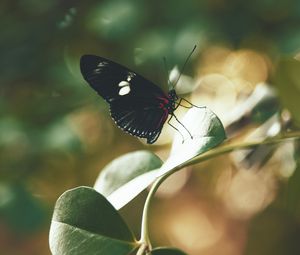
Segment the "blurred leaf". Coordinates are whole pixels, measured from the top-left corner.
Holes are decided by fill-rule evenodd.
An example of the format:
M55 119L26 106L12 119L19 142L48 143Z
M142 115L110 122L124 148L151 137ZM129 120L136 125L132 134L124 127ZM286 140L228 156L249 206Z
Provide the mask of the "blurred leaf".
M45 133L43 139L44 137L43 145L46 150L56 149L65 150L73 150L77 151L80 150L81 146L81 142L78 135L74 132L69 124L66 120L60 120L49 127Z
M117 0L113 1L106 1L102 2L92 10L88 21L88 25L91 30L100 35L104 38L110 40L118 40L125 37L129 35L134 31L140 26L143 10L137 3L133 3L129 1L122 1Z
M256 170L264 166L272 156L278 147L278 145L259 145L254 148L234 151L231 155L235 164L240 168L244 168L248 169L252 168ZM259 139L275 136L279 134L281 130L281 127L277 113L275 115L270 118L261 125L251 132L245 136L244 141L245 142L253 141Z
M289 25L287 25L280 28L282 29L282 33L279 33L277 40L279 43L279 47L281 48L282 52L289 54L294 54L298 52L299 52L300 37L299 28L300 27L293 27Z
M45 222L47 214L42 205L32 194L21 185L14 184L12 185L1 183L0 186L0 218L4 219L10 228L14 231L20 233L24 233L28 234L35 231L41 227ZM20 211L22 216L20 218Z
M162 164L162 160L150 151L136 151L124 155L114 160L102 170L94 186L95 189L106 197L115 208L119 209L126 204L153 182L156 176L156 169L160 168Z
M156 248L151 251L151 255L187 255L187 254L183 252L178 249L172 248L168 248L165 247L161 248Z
M233 110L228 116L225 122L226 133L230 138L234 135L244 127L254 122L262 123L276 113L279 109L279 105L276 93L271 87L264 83L261 83L256 86L254 90L248 98L236 106Z
M290 58L284 58L286 59L281 59L277 67L274 78L274 83L276 87L279 92L278 94L280 99L282 103L291 113L297 123L300 124L300 109L299 105L300 91L300 62L294 59Z
M15 119L9 118L4 118L0 120L0 147L5 146L10 146L13 144L17 144L26 143L28 138L27 137L24 132L22 124Z
M193 107L193 108L189 110L182 120L182 123L188 131L192 134L193 138L188 137L187 131L181 126L177 126L181 133L185 135L185 140L183 143L181 135L177 132L175 136L171 151L170 156L164 164L160 170L160 174L163 174L169 171L173 168L211 149L219 144L225 140L226 136L224 128L221 122L217 116L211 111L205 107L201 108L197 108Z
M74 20L74 18L77 13L77 11L75 7L71 7L67 12L64 17L63 20L62 20L58 23L58 27L61 29L65 29L70 26L71 26Z
M140 35L136 43L135 54L134 59L136 64L139 65L152 62L156 64L160 62L157 61L163 57L161 56L169 55L170 50L170 45L173 39L172 34L168 31L161 29L162 30L147 31Z
M193 19L189 21L189 23L177 32L176 38L174 38L173 49L174 47L174 55L176 56L176 60L179 61L184 62L187 57L187 52L193 49L194 45L198 45L196 51L192 57L196 57L198 51L204 50L210 40L211 34L215 33L215 28L213 23L207 20L205 16L201 16L200 20L195 20Z
M82 254L121 255L126 255L135 248L137 244L132 234L123 220L118 213L104 197L91 188L87 187L80 187L67 191L57 200L52 220L49 238L51 252L55 255L67 254L77 255Z
M277 112L279 112L279 103L277 97L273 96L274 97L267 97L263 100L259 102L258 103L253 109L251 113L251 118L253 122L258 123L262 123L268 119L272 116Z

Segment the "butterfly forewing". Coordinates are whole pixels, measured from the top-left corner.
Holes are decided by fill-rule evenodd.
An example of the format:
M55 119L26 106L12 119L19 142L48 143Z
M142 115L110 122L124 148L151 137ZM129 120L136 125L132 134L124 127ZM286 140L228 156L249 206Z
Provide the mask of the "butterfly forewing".
M98 92L104 99L110 103L114 100L125 96L128 97L145 97L152 98L155 96L165 96L164 92L158 87L155 84L123 66L112 61L104 58L92 55L85 55L81 57L80 64L81 72L86 81L90 84L92 88ZM128 93L123 94L126 92L126 87Z
M80 66L82 74L85 79L97 93L103 97L110 105L111 116L119 127L132 135L143 138L147 138L147 143L154 143L157 139L166 120L167 120L169 112L165 106L169 99L160 88L150 81L123 66L104 58L91 55L85 55L81 57Z

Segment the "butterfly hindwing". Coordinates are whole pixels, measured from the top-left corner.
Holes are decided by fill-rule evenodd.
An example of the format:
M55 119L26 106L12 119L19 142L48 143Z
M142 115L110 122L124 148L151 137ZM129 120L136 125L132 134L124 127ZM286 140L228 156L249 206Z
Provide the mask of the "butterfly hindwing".
M141 101L140 99L127 101L126 97L121 99L114 101L110 106L111 117L113 118L117 125L119 127L126 132L130 133L132 135L142 138L147 138L147 143L151 144L155 142L161 132L163 125L168 117L168 112L160 107L153 102Z

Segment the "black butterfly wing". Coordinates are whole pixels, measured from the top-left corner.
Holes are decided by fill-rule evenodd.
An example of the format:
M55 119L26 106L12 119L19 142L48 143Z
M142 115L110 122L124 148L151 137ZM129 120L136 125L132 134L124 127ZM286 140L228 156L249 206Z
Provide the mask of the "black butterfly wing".
M81 72L84 78L97 93L103 97L110 105L111 116L119 127L132 135L143 138L147 138L147 143L154 143L158 138L161 132L163 125L168 117L168 111L164 106L169 100L162 90L153 83L125 67L110 60L100 57L92 55L85 55L81 57L80 64Z
M129 97L133 98L140 97L147 98L162 97L166 97L163 91L153 83L125 67L110 60L100 57L92 55L85 55L81 57L80 66L81 72L84 78L98 94L102 96L106 101L110 103L115 100L125 97Z
M163 125L168 117L168 111L164 108L160 107L156 102L144 100L137 98L135 100L131 100L125 97L111 103L110 107L111 115L118 127L134 136L142 138L147 138L147 143L151 144L155 142L158 138L161 132Z

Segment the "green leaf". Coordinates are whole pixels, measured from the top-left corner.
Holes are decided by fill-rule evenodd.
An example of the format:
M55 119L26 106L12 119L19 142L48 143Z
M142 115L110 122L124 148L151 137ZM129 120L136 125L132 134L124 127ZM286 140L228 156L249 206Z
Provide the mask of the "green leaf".
M125 255L137 247L134 237L123 220L118 213L108 201L100 194L93 189L88 187L79 187L74 189L67 191L57 200L51 224L49 239L51 252L55 255L72 255L90 254L113 255Z
M217 116L211 111L207 107L199 108L194 107L188 111L184 118L183 117L182 123L186 128L192 135L194 139L189 138L187 131L182 127L180 128L180 132L185 135L185 139L182 143L182 137L178 132L175 136L171 151L170 156L160 170L161 175L169 171L173 168L211 149L219 144L225 140L226 136L224 128L221 122Z
M107 197L107 199L114 207L114 208L118 210L124 206L139 194L147 187L157 178L159 171L159 169L156 169L141 175L133 179L127 183L122 186Z
M142 151L131 152L120 157L115 159L102 170L94 186L95 189L103 195L106 196L110 195L111 193L138 176L139 176L150 171L161 167L162 163L161 159L153 153L149 151L142 150Z
M278 91L279 98L282 103L291 113L299 125L300 121L300 109L299 105L300 91L300 62L296 60L291 58L281 59L276 70L274 78L274 83Z
M182 251L178 249L172 248L168 248L162 247L164 248L156 248L151 251L151 255L188 255Z
M156 177L157 169L161 167L162 163L161 159L151 152L142 150L126 154L114 160L102 170L94 186L95 189L102 194L107 197L108 201L117 209L119 209L125 205L135 197L148 186L153 182Z

